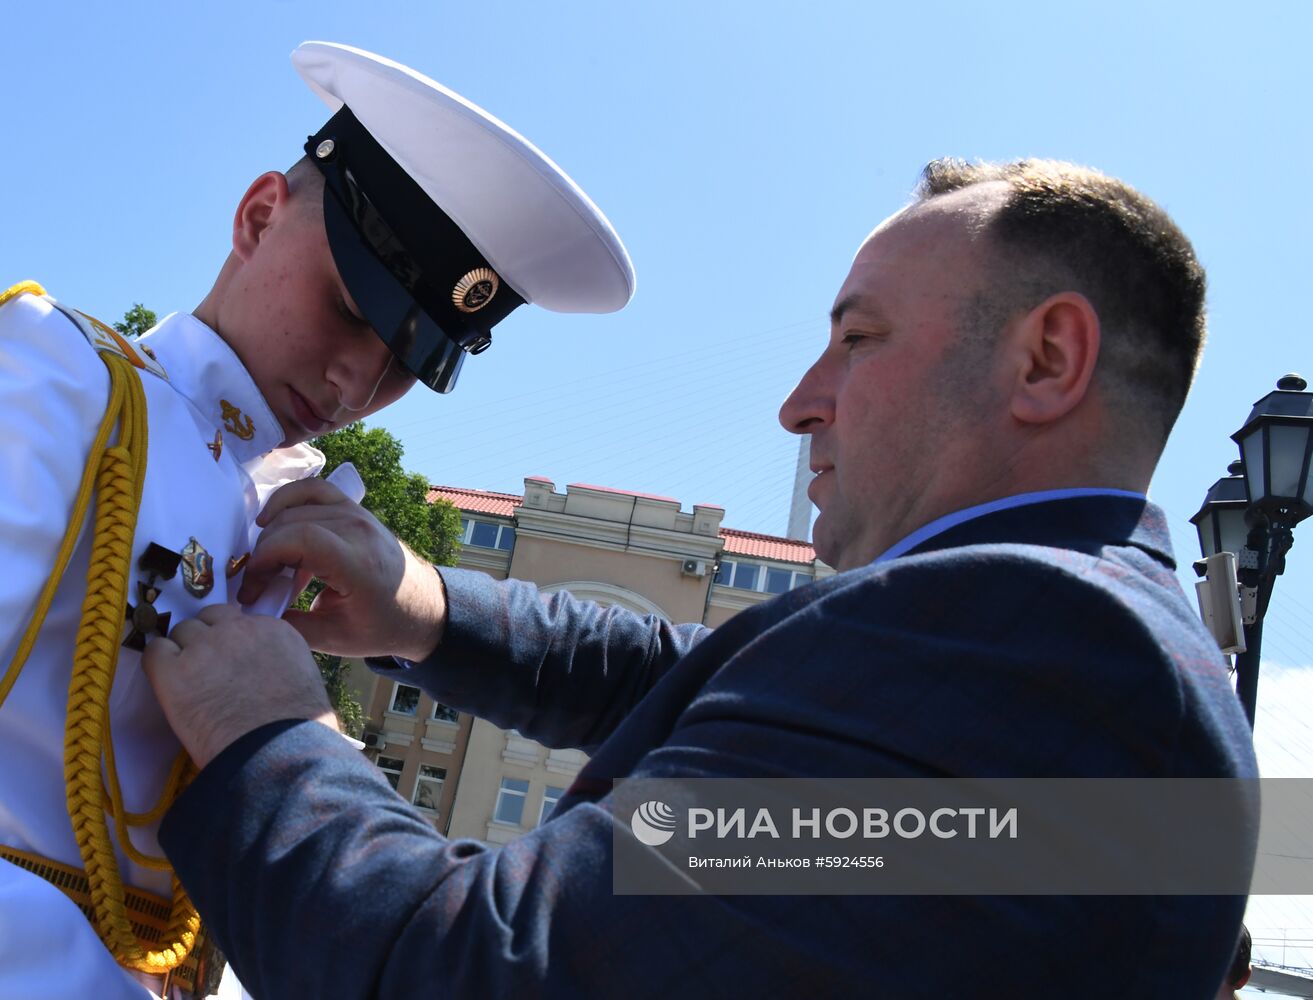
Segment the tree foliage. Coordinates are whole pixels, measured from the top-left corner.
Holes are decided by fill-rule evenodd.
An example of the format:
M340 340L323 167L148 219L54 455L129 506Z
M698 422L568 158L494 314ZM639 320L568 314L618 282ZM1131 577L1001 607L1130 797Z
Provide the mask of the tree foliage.
M383 428L366 428L363 423L356 423L313 440L312 444L323 452L326 458L325 475L347 460L354 464L367 489L362 505L417 554L437 565L454 565L459 555L461 527L458 510L444 500L428 502L429 483L423 475L406 472L401 463L403 449L399 441ZM340 656L314 653L330 699L344 731L358 738L365 722L363 709L346 682L349 669ZM297 603L306 608L322 585L316 580Z
M429 483L425 476L405 471L401 464L403 449L399 441L384 428L368 428L359 422L313 440L313 444L326 455L325 475L346 461L352 461L361 477L367 490L362 506L373 513L389 530L419 555L437 565L454 565L460 553L460 533L459 512L445 500L428 503Z
M132 307L126 311L122 320L112 324L115 330L121 334L134 338L140 336L157 324L157 314L140 303L135 303Z

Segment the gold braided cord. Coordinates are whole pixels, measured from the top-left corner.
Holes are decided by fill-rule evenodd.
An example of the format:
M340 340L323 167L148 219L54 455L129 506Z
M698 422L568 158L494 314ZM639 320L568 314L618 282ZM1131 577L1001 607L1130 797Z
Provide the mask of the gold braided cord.
M185 751L180 751L175 759L156 804L146 813L132 813L125 809L118 777L108 717L102 736L106 781L102 786L102 805L113 819L118 843L126 855L139 866L154 870L171 871L171 866L165 857L143 854L132 841L127 828L144 826L158 822L197 772Z
M98 463L96 457L104 451L110 434L116 423L116 409L110 408L107 412L99 427L92 446L91 456L84 471L66 532L56 555L52 571L39 595L33 616L4 675L0 680L0 707L3 705L32 649L72 554L93 493ZM0 294L0 306L21 294L45 295L45 291L38 283L28 281L17 284Z
M106 772L108 780L103 789L103 796L110 804L110 813L130 827L145 826L160 821L169 807L196 774L196 769L185 751L180 751L166 777L160 797L152 809L142 813L133 813L125 809L119 787L112 743L109 739L107 730L104 742Z
M98 497L86 597L75 648L65 730L65 773L70 818L89 882L93 926L118 962L130 968L159 975L181 964L194 944L200 919L177 878L173 878L173 903L165 935L166 946L157 950L144 946L133 931L127 912L123 885L106 819L106 795L102 780L102 759L109 729L108 704L115 671L131 565L132 543L144 480L147 444L146 407L141 381L129 362L117 355L101 353L111 377L110 406L121 418L119 441L102 455L97 482Z
M144 480L147 451L146 401L139 377L127 359L101 351L110 376L109 400L76 495L73 511L49 577L39 596L33 617L0 684L1 706L31 652L72 554L94 492L98 491L91 558L69 692L65 736L65 774L69 813L90 886L92 926L120 965L160 975L182 964L194 944L201 921L175 876L165 947L155 951L143 945L131 927L122 880L106 820L106 810L112 815L120 846L129 857L145 867L168 870L167 862L141 854L132 843L126 828L156 822L195 773L184 752L175 761L158 804L145 814L128 813L124 808L113 753L108 706L122 632L134 534ZM0 306L21 294L45 295L43 287L29 280L0 293ZM112 447L106 447L112 431L121 422L119 441Z

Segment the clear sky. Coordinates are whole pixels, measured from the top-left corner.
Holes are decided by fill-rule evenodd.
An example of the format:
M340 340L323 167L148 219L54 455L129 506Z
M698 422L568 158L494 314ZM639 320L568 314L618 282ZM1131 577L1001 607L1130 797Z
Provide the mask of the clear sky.
M404 441L407 466L442 484L520 492L525 475L608 485L726 507L726 525L781 534L785 527L797 442L776 424L777 406L824 342L827 311L856 246L875 223L904 204L923 163L941 155L994 159L1033 155L1082 161L1124 178L1161 202L1192 238L1210 276L1211 338L1197 382L1151 490L1170 516L1181 561L1198 556L1189 517L1235 453L1229 435L1283 372L1313 373L1300 289L1308 287L1310 108L1307 41L1313 34L1313 4L1200 2L941 4L692 2L342 3L337 0L192 3L32 4L0 36L0 83L7 108L0 172L5 201L0 280L39 279L57 298L111 321L137 300L162 313L196 306L224 259L232 211L247 183L264 170L289 166L328 114L291 69L289 50L310 37L358 45L416 67L488 109L545 149L605 210L629 247L639 276L636 300L615 317L563 317L523 308L498 329L493 348L466 366L456 393L442 398L417 390L379 420ZM1313 527L1304 527L1271 607L1263 652L1289 667L1313 664Z

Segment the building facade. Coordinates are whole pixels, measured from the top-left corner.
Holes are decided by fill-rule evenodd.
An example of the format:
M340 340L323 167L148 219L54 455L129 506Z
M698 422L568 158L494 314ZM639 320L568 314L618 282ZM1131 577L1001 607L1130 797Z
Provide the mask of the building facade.
M715 628L741 610L831 573L806 542L724 528L722 508L697 504L687 513L675 499L576 483L559 493L549 479L530 477L522 495L433 486L429 500L446 499L461 511L463 531L460 567L535 583L543 592L568 591L576 597L681 622L699 622ZM541 823L587 759L574 749L549 749L525 737L433 702L414 688L375 677L360 664L352 671L352 681L368 716L367 751L402 795L429 814L441 833L503 844Z

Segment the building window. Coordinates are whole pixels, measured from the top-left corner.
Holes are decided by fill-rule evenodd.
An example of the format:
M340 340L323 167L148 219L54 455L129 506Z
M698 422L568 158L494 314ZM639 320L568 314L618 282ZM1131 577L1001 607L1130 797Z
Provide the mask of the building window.
M412 716L416 714L421 691L418 687L396 683L388 711Z
M540 825L545 821L565 792L565 788L548 785L545 789L539 816L538 823Z
M509 551L513 546L516 530L510 525L491 523L462 517L462 544L471 546Z
M495 822L516 825L521 823L529 784L527 780L503 778L497 797L493 818Z
M441 799L442 786L446 776L446 769L425 764L421 764L412 801L415 806L426 811L437 813Z
M432 719L440 721L455 723L458 721L458 712L454 709L441 703L434 702L432 715Z
M812 582L811 571L795 571L780 567L769 566L741 561L722 560L715 579L716 584L733 588L775 594L780 594Z
M379 768L384 774L393 789L397 790L403 766L403 760L379 755L376 762Z

